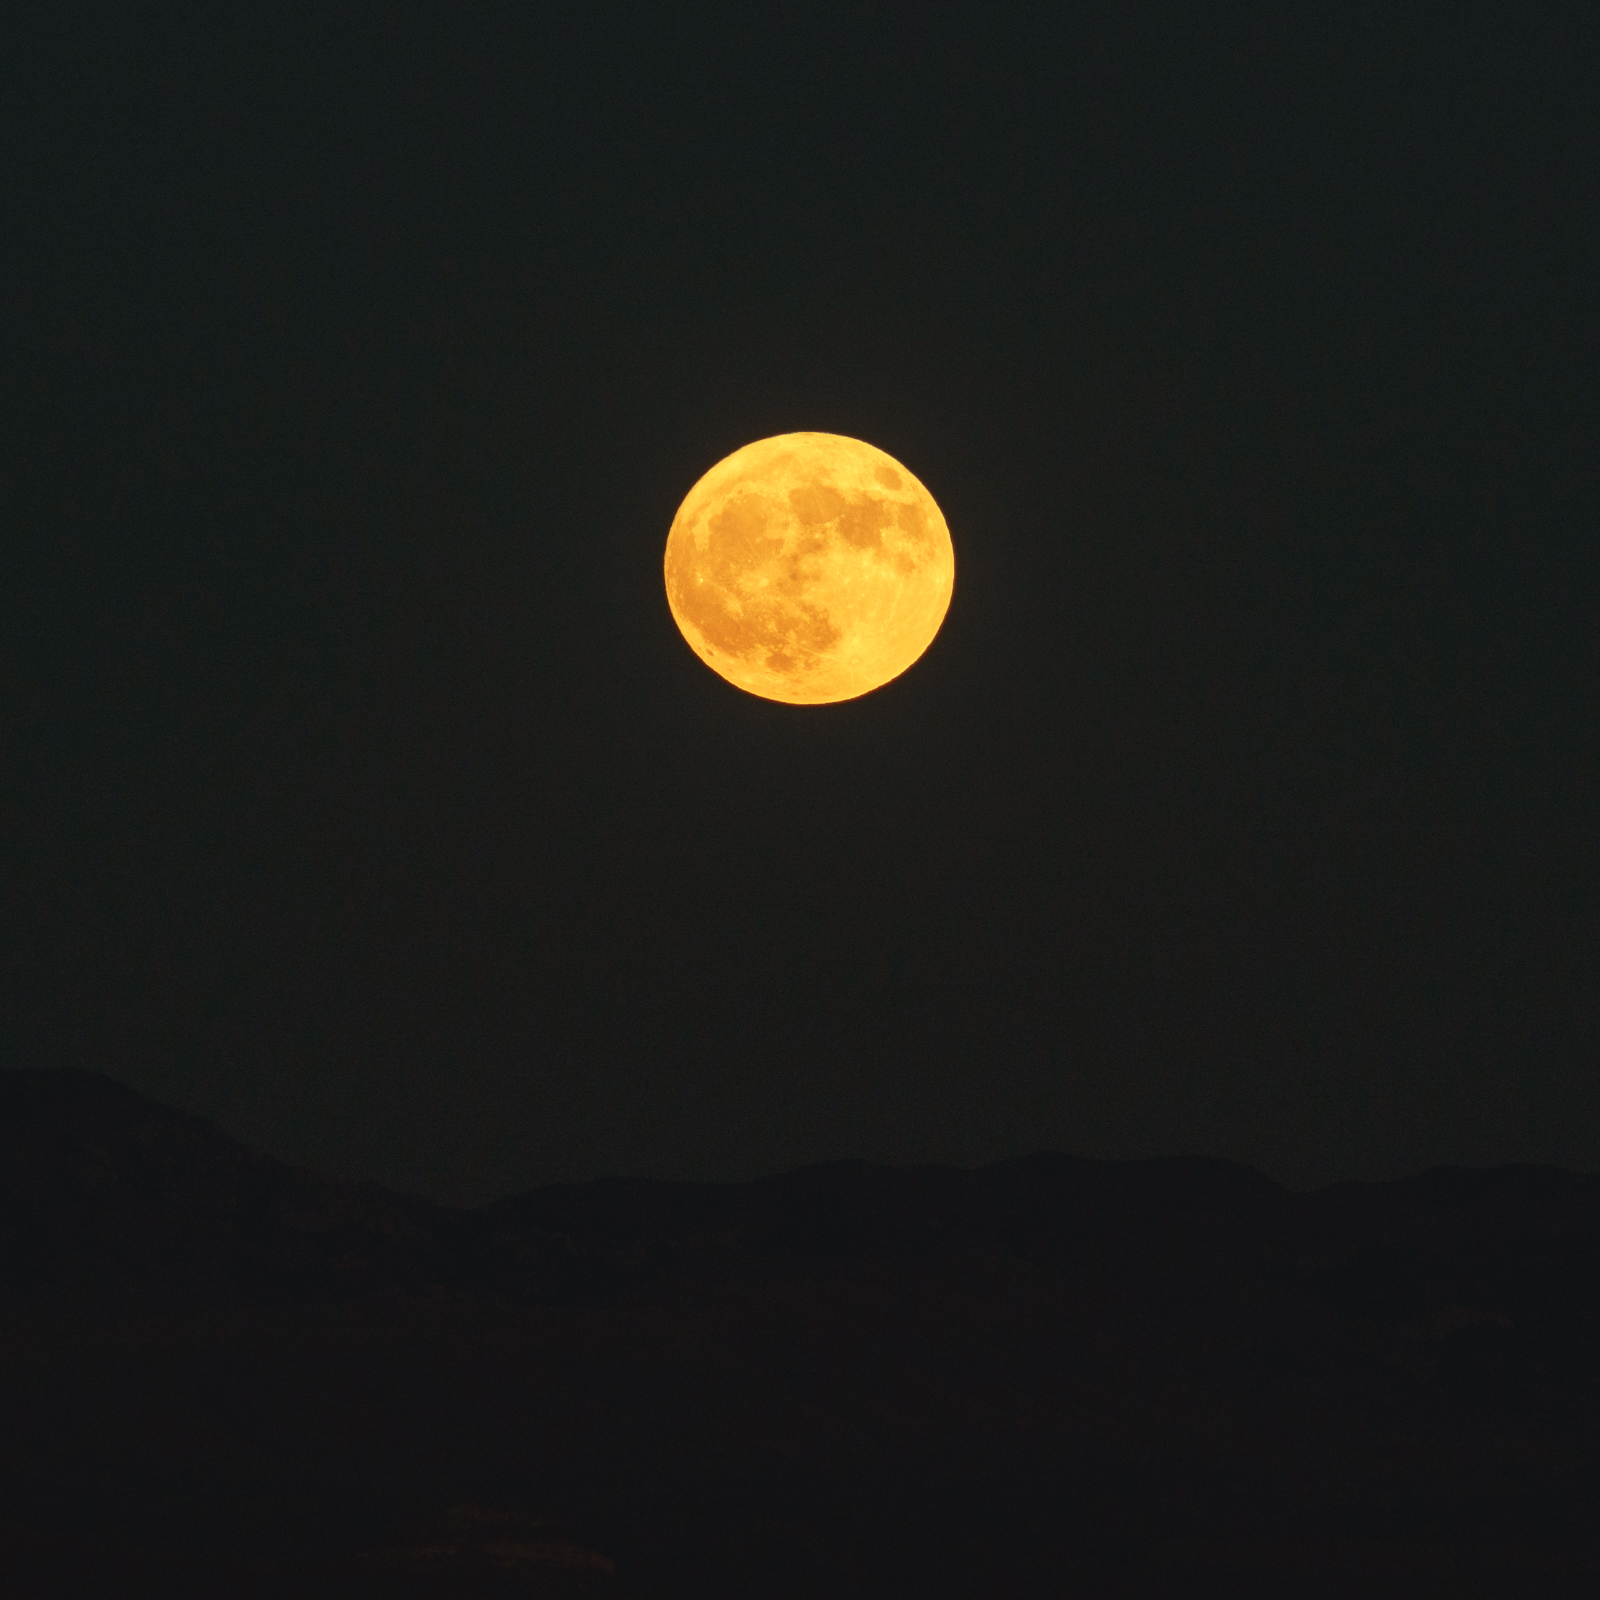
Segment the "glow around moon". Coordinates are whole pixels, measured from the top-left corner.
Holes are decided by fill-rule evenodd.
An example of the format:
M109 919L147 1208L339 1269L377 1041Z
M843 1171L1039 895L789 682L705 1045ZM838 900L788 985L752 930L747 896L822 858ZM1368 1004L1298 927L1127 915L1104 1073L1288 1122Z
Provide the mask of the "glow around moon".
M667 543L664 578L671 612L692 650L729 682L756 695L796 704L828 703L858 697L900 675L924 653L944 619L954 587L954 551L944 517L926 488L899 462L863 441L825 433L791 433L750 443L718 463L693 486L674 519Z

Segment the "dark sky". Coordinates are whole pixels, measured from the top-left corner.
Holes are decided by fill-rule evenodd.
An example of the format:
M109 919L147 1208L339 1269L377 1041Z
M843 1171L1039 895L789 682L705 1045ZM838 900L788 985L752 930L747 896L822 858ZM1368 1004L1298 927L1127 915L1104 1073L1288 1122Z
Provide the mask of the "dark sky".
M660 7L401 7L60 9L0 52L7 413L3 433L0 1048L9 1064L97 1066L290 1158L459 1199L600 1173L741 1177L835 1156L974 1162L1046 1147L1108 1157L1182 1151L1241 1158L1293 1183L1388 1175L1435 1162L1600 1162L1600 611L1596 42L1583 7L1070 8ZM957 547L957 592L940 638L908 675L856 703L793 709L740 694L694 659L667 612L659 564L673 511L702 471L745 441L800 428L862 436L904 461L941 501Z

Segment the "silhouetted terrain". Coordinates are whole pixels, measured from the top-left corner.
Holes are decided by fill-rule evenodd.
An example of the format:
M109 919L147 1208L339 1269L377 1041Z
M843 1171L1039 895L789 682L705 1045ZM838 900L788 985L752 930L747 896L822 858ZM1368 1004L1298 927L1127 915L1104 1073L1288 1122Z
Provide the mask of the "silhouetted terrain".
M1108 1164L1046 1154L977 1171L838 1163L744 1185L611 1182L543 1189L473 1212L314 1177L257 1155L203 1123L90 1073L0 1073L0 1462L6 1595L321 1596L791 1596L1592 1595L1600 1586L1600 1180L1550 1169L1438 1170L1399 1182L1294 1194L1241 1166L1192 1159Z

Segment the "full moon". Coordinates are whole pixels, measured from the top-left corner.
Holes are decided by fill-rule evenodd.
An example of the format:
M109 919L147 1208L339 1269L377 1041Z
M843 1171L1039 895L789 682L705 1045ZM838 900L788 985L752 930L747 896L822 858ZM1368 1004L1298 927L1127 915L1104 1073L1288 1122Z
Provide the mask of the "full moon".
M828 433L800 432L754 441L720 461L691 488L671 525L664 562L667 596L674 619L695 654L730 683L758 696L795 704L821 704L856 698L899 676L922 655L938 631L950 603L954 578L953 546L943 515L927 489L903 465L868 443Z

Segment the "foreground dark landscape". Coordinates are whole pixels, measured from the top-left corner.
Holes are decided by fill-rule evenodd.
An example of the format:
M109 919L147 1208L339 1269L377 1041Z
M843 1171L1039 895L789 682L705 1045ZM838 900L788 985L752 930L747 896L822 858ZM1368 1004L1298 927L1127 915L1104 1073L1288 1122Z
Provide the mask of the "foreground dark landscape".
M1433 1171L1400 1181L1293 1194L1245 1167L1196 1158L1110 1164L1047 1154L973 1171L838 1163L735 1186L622 1180L541 1189L474 1212L317 1177L257 1155L210 1126L88 1072L0 1073L0 1506L7 1595L317 1596L1326 1595L1592 1595L1600 1584L1600 1179L1542 1167Z

